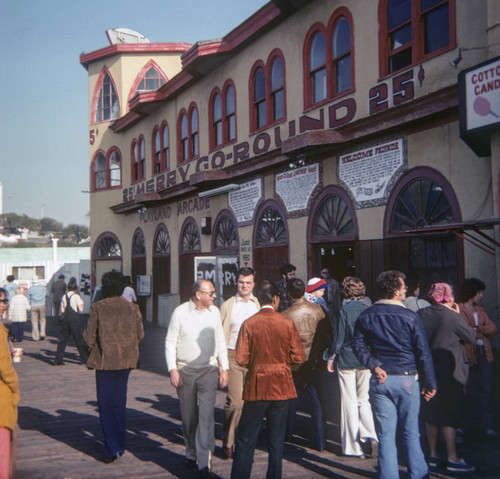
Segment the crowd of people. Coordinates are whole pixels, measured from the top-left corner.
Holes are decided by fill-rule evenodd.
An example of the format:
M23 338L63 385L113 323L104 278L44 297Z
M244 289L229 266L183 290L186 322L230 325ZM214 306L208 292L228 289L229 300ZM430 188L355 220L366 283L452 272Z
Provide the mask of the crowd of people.
M214 414L217 389L227 387L222 443L225 458L232 459L231 479L250 478L255 448L264 417L267 423L268 459L267 478L281 478L284 442L293 440L295 419L300 400L305 400L311 412L310 445L321 452L326 446L321 391L326 372L337 372L340 391L340 432L343 455L361 458L369 455L378 457L378 477L386 479L399 478L398 431L401 437L409 478L425 478L431 469L442 467L453 473L473 472L475 468L457 454L458 435L478 425L487 436L495 436L491 407L493 352L488 338L497 333L497 327L479 304L486 286L476 278L466 279L459 289L456 303L454 290L448 283L434 283L423 300L417 276L389 270L378 275L379 298L374 304L366 295L365 285L358 277L345 277L340 285L326 268L306 282L296 277L296 266L287 263L280 268L281 280L275 283L264 279L257 287L253 268L241 267L236 274L236 294L216 307L217 292L213 282L201 278L194 283L190 299L176 308L171 316L165 341L165 358L172 385L178 392L184 440L186 468L198 469L201 478L214 477L210 467L216 444ZM66 345L71 336L79 351L81 362L96 372L98 410L104 438L105 462L114 463L125 451L127 385L130 371L139 365L139 344L144 336L143 321L129 277L115 271L103 274L98 300L91 305L89 321L84 331L80 317L83 307L75 277L66 284L62 275L50 288L60 332L54 365L63 365ZM0 404L0 477L8 477L13 468L18 391L17 378L11 363L12 342L22 342L29 311L32 319L32 340L44 340L46 287L37 281L26 292L9 277L5 289L0 288L0 313L8 319L10 338L5 328L0 328ZM447 456L440 457L438 443L441 433ZM427 454L423 452L421 436L425 438Z

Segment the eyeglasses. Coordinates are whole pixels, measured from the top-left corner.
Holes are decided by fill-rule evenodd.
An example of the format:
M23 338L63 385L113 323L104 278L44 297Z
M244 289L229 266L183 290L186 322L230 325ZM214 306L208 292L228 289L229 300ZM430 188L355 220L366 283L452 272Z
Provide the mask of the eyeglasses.
M200 292L204 293L210 296L211 297L217 296L215 295L217 294L215 290L211 291L208 291L200 290Z
M7 299L0 299L0 303L7 304L9 303L9 300Z

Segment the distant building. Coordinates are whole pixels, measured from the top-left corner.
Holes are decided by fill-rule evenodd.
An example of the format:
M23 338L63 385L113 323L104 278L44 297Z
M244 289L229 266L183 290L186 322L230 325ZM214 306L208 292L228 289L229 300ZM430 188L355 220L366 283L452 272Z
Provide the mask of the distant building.
M258 279L277 279L280 265L290 262L297 266L297 275L306 280L327 266L339 282L347 275L360 276L375 299L374 279L380 271L390 268L419 273L423 292L436 279L456 285L467 276L479 276L488 284L487 309L498 311L500 257L499 253L500 107L500 10L487 0L473 2L454 0L427 3L414 0L407 2L336 0L272 0L221 39L194 43L116 43L79 57L89 77L92 273L94 285L105 271L117 268L145 286L140 305L148 321L166 321L161 302L167 297L170 305L187 299L194 277L213 277L221 297L231 295L237 266L254 266Z
M63 274L67 282L72 275L79 280L79 291L85 303L86 313L90 306L91 287L90 282L90 247L67 247L57 248L56 252L51 248L17 248L1 247L0 252L0 284L4 283L8 275L14 275L16 284L27 289L32 285L33 277L37 276L40 282L47 284L49 292L51 283L57 280L59 275ZM49 295L46 302L48 316L52 307L52 300Z

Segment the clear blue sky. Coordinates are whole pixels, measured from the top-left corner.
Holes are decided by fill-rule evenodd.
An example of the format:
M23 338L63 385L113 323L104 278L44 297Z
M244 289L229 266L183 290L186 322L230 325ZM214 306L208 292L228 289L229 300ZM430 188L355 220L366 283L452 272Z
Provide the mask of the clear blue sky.
M90 52L109 45L105 32L108 28L123 27L138 31L152 42L189 42L222 37L251 15L268 1L261 0L0 0L0 26L2 34L0 45L1 74L0 79L0 181L3 186L3 213L13 212L38 218L42 215L56 219L66 225L71 223L88 224L89 195L80 191L89 189L87 71L78 63L81 52Z

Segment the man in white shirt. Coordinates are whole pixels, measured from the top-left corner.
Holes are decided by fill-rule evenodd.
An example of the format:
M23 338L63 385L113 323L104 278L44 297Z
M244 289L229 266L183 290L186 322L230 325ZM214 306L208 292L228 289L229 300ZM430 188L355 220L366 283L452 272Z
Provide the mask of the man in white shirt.
M177 307L172 314L166 338L166 357L171 383L177 390L180 401L180 408L186 451L186 466L193 468L198 467L201 478L213 477L211 470L211 458L215 449L214 414L217 386L226 387L228 379L228 362L226 346L219 309L213 304L217 294L212 283L206 280L197 280L193 286L191 299Z
M247 370L236 363L234 356L236 344L240 328L244 321L260 310L260 305L257 299L253 294L255 283L255 271L249 267L243 267L237 271L237 294L225 301L221 307L221 318L228 350L229 371L227 400L224 409L225 417L223 427L223 449L227 458L233 457L235 438L235 432L239 422L243 408L243 388Z

